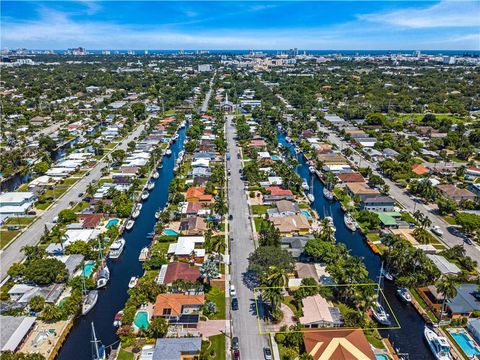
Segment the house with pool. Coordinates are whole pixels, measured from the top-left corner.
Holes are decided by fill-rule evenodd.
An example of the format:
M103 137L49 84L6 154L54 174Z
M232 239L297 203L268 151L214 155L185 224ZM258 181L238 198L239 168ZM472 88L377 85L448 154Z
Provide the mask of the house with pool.
M153 317L162 317L168 320L170 325L182 328L196 328L200 319L200 311L205 302L205 298L204 294L192 295L180 294L159 294L156 299L153 309Z

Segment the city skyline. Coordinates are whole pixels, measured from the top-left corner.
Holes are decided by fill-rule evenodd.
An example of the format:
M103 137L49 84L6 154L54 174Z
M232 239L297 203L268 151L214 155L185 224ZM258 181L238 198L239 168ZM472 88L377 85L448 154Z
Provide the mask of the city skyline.
M283 49L296 48L310 50L409 50L413 49L432 50L480 50L480 44L480 5L480 1L360 2L159 2L97 2L91 1L47 2L2 1L2 48L61 49L80 46L90 49L163 49L167 50L186 49L214 49L223 50L246 49Z

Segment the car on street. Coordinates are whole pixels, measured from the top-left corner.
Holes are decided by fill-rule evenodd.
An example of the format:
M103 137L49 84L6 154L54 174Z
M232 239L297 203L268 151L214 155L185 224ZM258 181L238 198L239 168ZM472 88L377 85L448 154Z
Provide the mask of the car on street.
M464 242L468 244L469 245L473 245L473 243L471 239L467 237L465 237L464 240Z
M270 348L268 347L264 347L263 349L264 355L264 359L267 360L272 360L272 353Z
M78 195L79 198L83 197L84 193L82 192L81 191Z
M240 359L240 353L239 349L237 349L233 351L233 356L234 360L236 360Z
M230 215L229 213L228 220L232 220L233 219L233 215L231 213Z
M239 348L239 341L238 336L237 338L236 336L232 338L232 349L234 350L238 350Z
M431 231L435 234L441 237L442 235L443 237L443 232L439 226L435 225L433 227L432 225Z
M238 305L238 299L235 297L233 297L231 303L231 307L233 311L238 310L239 306Z
M236 290L234 285L232 283L230 286L230 296L232 297L236 297Z

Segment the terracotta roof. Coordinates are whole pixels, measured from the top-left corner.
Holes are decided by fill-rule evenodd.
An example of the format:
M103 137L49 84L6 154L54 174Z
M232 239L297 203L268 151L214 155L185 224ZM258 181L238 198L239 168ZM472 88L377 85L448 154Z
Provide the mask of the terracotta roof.
M188 305L203 305L205 300L203 294L199 295L171 294L159 294L156 299L154 306L154 316L163 316L165 308L171 310L170 316L175 316L180 315L182 311L182 307Z
M262 139L254 139L250 141L249 146L252 147L263 147L267 145L267 143Z
M352 194L356 195L379 194L380 193L376 190L369 187L364 183L347 183L346 186L350 191Z
M365 180L361 174L359 173L353 172L355 173L341 173L337 174L337 178L342 182L347 183L365 183Z
M454 198L459 197L475 197L475 194L468 190L467 189L459 188L452 184L444 184L442 185L438 185L437 188L441 191L448 197Z
M83 214L79 215L79 218L84 221L82 221L82 227L86 229L90 229L94 228L99 224L103 217L103 213L95 213L93 214Z
M205 187L195 187L195 186L189 188L186 193L186 199L193 198L197 198L202 201L211 201L213 198L213 196L209 194L205 194Z
M310 229L310 225L308 221L304 215L296 214L294 215L285 216L277 217L272 217L271 219L274 225L279 231L283 233L287 233L299 231L307 231Z
M181 262L173 262L168 264L164 279L164 284L168 284L172 283L176 280L181 279L187 281L195 282L200 276L199 268L195 266L191 266L187 263Z
M326 164L344 164L348 163L345 157L341 155L318 155L317 158L318 160L323 162Z
M326 322L333 323L334 320L331 313L329 309L330 306L326 299L321 296L322 295L317 294L317 295L307 297L302 299L303 308L303 316L299 320L301 324L306 324L322 322Z
M293 196L293 194L290 190L286 189L281 188L283 187L277 186L270 186L265 188L267 189L265 190L270 191L271 195L280 196Z
M361 328L352 330L343 330L304 332L304 342L306 351L312 356L314 360L375 360L375 356Z
M122 166L119 170L120 173L129 173L134 174L138 173L139 169L139 167Z
M416 164L412 165L411 171L418 175L422 175L426 174L430 172L430 170L423 165L421 164Z
M205 205L199 202L188 202L187 205L187 214L197 214L199 210L201 210L204 206Z

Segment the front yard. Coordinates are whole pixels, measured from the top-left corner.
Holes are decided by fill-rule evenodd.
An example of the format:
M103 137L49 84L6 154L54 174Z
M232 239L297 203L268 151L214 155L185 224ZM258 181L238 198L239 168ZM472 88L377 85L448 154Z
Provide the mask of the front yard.
M215 303L216 305L216 310L217 310L215 314L209 316L209 319L214 320L222 320L226 318L226 313L225 305L226 307L225 296L225 292L216 287L212 287L205 297L206 301L211 301Z

